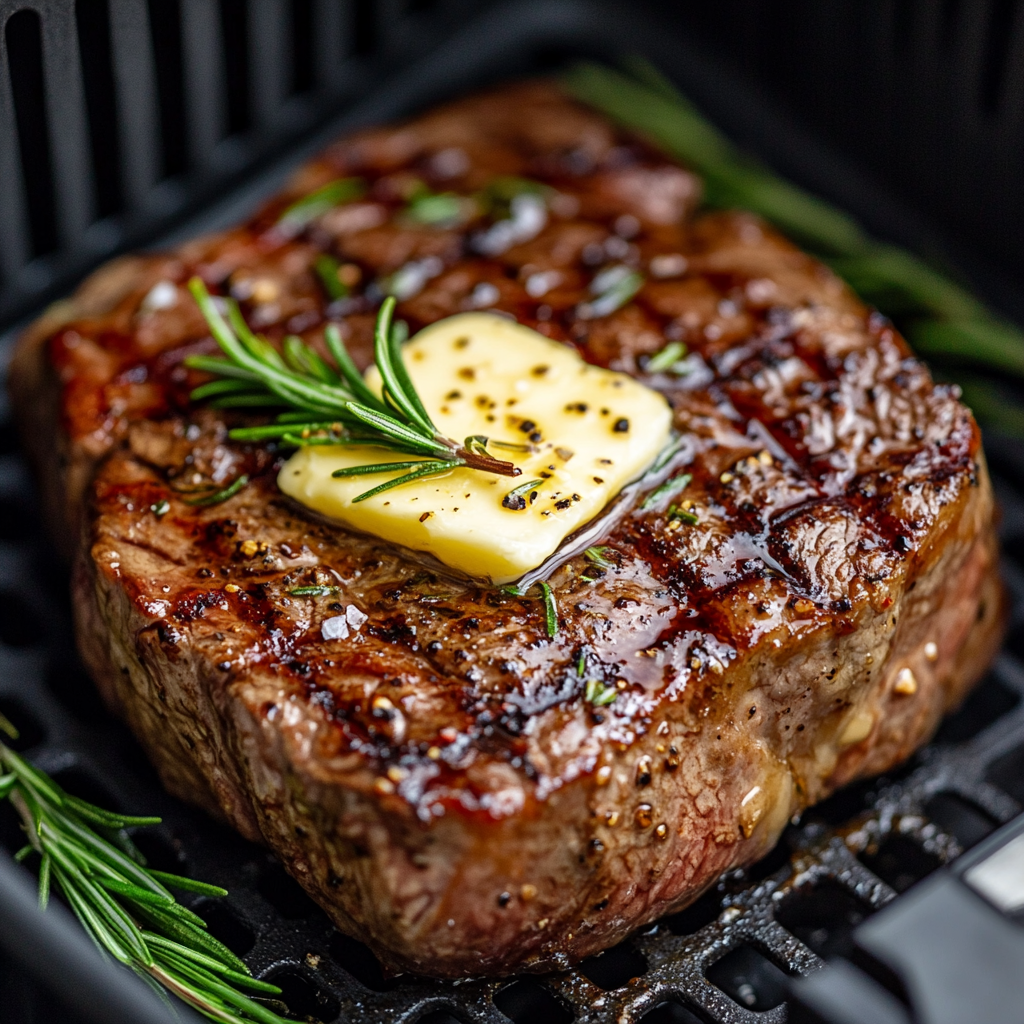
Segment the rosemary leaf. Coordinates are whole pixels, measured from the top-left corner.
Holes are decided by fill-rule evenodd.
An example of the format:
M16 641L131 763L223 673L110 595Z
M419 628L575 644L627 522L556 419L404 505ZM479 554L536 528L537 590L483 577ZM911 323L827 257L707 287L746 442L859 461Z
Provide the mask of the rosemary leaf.
M346 298L349 294L349 289L341 280L339 276L340 264L338 260L327 254L321 254L314 262L314 269L325 290L329 299L335 301Z
M641 510L646 511L652 508L662 500L667 497L673 498L688 486L692 479L692 474L686 473L678 477L672 478L664 482L647 495L640 506Z
M967 291L930 267L920 259L910 253L892 246L876 244L866 251L827 260L832 268L859 294L892 316L925 310L943 319L968 321L987 317L985 307Z
M615 276L592 300L580 304L577 308L578 315L584 319L593 319L606 316L626 305L644 285L644 276L623 266L622 273ZM595 281L595 286L600 288L600 274Z
M227 895L227 890L217 886L174 874L153 869L149 869L150 875L167 887L213 897L222 897Z
M555 597L551 587L547 582L542 581L538 584L541 590L545 609L546 631L549 638L553 638L558 635L559 628L558 611Z
M351 358L344 343L339 328L334 324L329 324L325 331L325 341L335 361L344 380L355 399L363 404L382 412L387 411L380 400L366 384Z
M92 853L128 879L143 887L160 894L169 895L168 891L139 865L116 848L109 842L63 813L51 810L47 812L48 819L53 822L54 827L67 837L69 841L77 840L85 851Z
M470 451L477 454L488 455L487 446L489 439L483 435L468 435L464 441L464 446Z
M18 777L18 781L29 787L33 794L38 795L51 802L58 807L63 805L63 794L60 788L47 776L36 769L20 756L10 749L0 745L0 753L9 770ZM14 739L18 739L18 732L12 724L8 723L9 729L3 730Z
M503 498L501 503L504 508L514 511L521 511L525 509L528 503L527 494L544 483L542 479L534 479L518 485L509 491Z
M415 197L409 202L404 212L404 216L415 223L433 227L456 227L465 220L467 200L451 192L425 193Z
M390 439L399 449L426 454L449 455L453 452L452 448L437 441L433 437L406 426L398 420L386 413L381 413L356 403L349 403L349 410L354 418L381 433L385 439Z
M100 883L103 887L118 895L143 903L164 908L174 905L174 900L170 897L164 897L141 888L112 878L104 878Z
M1007 400L998 387L990 382L981 378L972 376L960 379L963 400L977 417L991 427L1013 437L1024 438L1024 409L1018 404Z
M273 995L281 994L280 987L228 968L218 961L206 956L200 952L185 946L152 932L144 931L143 936L149 946L155 950L167 952L182 959L190 960L208 970L254 990Z
M251 356L256 360L279 370L284 369L285 365L283 358L269 342L253 333L242 315L237 301L228 298L225 302L228 323L234 332L238 342L245 350Z
M165 955L169 963L188 978L202 985L205 992L220 996L224 1003L244 1012L251 1018L264 1024L280 1024L280 1017L232 988L224 982L219 980L212 972L205 970L184 958L165 950Z
M230 408L256 408L261 407L272 408L279 407L283 404L282 399L275 395L271 395L255 393L246 393L235 395L227 395L213 400L210 404L215 408L225 409Z
M593 564L603 569L611 569L615 567L615 564L607 558L607 552L615 550L606 546L593 546L586 549L584 553L584 557Z
M659 373L671 371L676 363L687 355L687 348L685 344L679 341L673 341L647 359L644 369L646 373Z
M223 503L241 491L249 482L248 474L242 474L226 487L211 494L185 500L186 504L197 507L206 507Z
M433 464L422 460L417 461L397 462L349 466L337 469L332 472L332 478L342 478L365 475L373 475L385 472L395 472L401 470Z
M908 339L915 350L927 356L950 357L960 361L981 363L996 370L1006 371L1024 378L1024 336L1014 327L991 320L977 319L944 323L936 320L911 321L905 329Z
M336 586L314 585L290 589L288 593L293 596L308 597L333 595L339 592L340 588Z
M73 911L93 941L101 951L105 950L118 961L130 966L133 958L131 954L109 929L103 917L97 912L69 878L58 868L54 868L52 872Z
M694 513L688 510L679 508L675 505L671 505L667 513L669 520L677 520L685 523L689 525L697 525L699 522L699 517Z
M614 701L618 694L614 686L609 687L603 681L596 678L586 680L584 695L587 701L596 707L606 706Z
M44 853L41 859L38 882L38 899L40 909L45 910L48 904L49 900L51 884L51 870L52 862L48 853Z
M420 479L444 474L454 468L463 464L460 459L450 461L435 461L420 463L418 469L392 480L381 484L368 491L364 492L352 499L353 504L366 500L386 491Z
M351 443L345 438L340 438L335 435L324 435L304 433L300 434L289 432L282 435L281 440L283 444L296 447L315 446L330 446L345 445Z
M90 803L68 794L64 794L64 806L87 820L97 824L112 828L119 828L156 825L161 823L161 818L150 816L137 816L123 815L107 811Z
M56 844L46 844L46 852L52 859L54 866L60 869L62 888L66 889L63 879L80 893L82 897L115 937L119 945L127 951L131 957L138 960L148 966L152 964L152 958L144 942L137 926L113 898L98 885Z
M485 438L485 443L495 448L502 450L526 453L533 452L537 450L534 445L526 443L510 442L502 441L491 438Z
M227 358L217 356L193 355L188 357L183 361L186 367L248 382L259 383L259 376L251 370L241 367Z
M360 178L351 177L336 179L289 205L282 213L277 222L277 228L288 234L295 234L302 230L314 220L338 205L358 199L365 191L365 184Z
M669 442L655 460L651 467L651 472L656 473L665 468L684 446L685 440L683 436L677 436Z
M396 408L428 436L436 435L436 428L433 424L413 386L403 363L397 335L392 335L391 323L397 299L389 295L383 301L375 327L375 360L383 381L385 396L393 402Z
M103 952L133 969L159 990L169 990L208 1017L231 1024L285 1024L278 1015L250 999L239 988L273 996L281 994L277 986L252 978L247 966L207 932L205 922L192 911L176 902L162 882L209 897L224 896L223 888L143 868L111 843L126 838L121 826L154 824L158 818L122 815L99 807L64 792L53 780L0 743L0 761L9 771L0 777L1 794L11 800L24 819L33 843L25 851L41 851L38 887L40 906L46 906L54 882L91 940ZM139 920L150 921L156 931L140 929Z
M159 928L167 936L206 953L233 969L248 973L245 964L222 943L205 931L191 924L179 920L163 910L148 906L138 906L138 913Z
M342 427L341 423L337 421L312 421L308 422L279 422L256 427L237 428L230 431L229 436L232 440L250 441L259 441L276 439L297 432L309 431L313 433L319 431L341 431Z
M12 773L0 777L0 800L5 799L13 789L17 783L17 776Z
M337 385L339 381L338 374L331 369L323 359L298 337L294 335L286 335L282 346L285 363L292 369L301 374L313 377L328 385Z
M210 381L193 389L190 395L191 401L199 401L211 398L217 398L228 395L245 394L259 395L259 392L254 389L252 380L248 378L244 379L227 377Z

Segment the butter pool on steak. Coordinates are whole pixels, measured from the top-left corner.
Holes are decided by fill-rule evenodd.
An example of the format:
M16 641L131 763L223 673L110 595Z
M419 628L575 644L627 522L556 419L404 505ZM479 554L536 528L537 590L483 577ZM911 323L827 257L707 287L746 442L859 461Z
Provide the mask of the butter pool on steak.
M762 857L791 816L853 778L887 769L920 745L986 666L1002 628L991 493L976 425L952 387L935 385L900 337L820 265L745 213L697 214L698 180L544 83L527 83L455 103L404 125L364 132L333 146L249 224L162 255L129 258L100 271L24 336L13 366L12 390L57 539L75 550L74 589L79 648L106 701L131 724L170 789L269 845L341 928L367 942L390 969L449 976L549 969L579 960L694 898L724 871ZM223 417L189 405L185 356L214 346L183 284L193 273L240 298L249 323L276 339L290 330L317 344L328 316L343 321L353 353L368 362L373 304L360 296L366 283L426 258L429 279L398 308L413 329L476 304L507 311L597 363L631 373L667 394L686 444L677 459L700 522L675 525L663 510L632 508L604 537L608 568L572 556L550 576L561 627L550 640L541 602L446 577L387 544L315 521L275 489L279 452L227 442ZM484 256L471 240L487 225L447 229L410 224L400 213L412 180L469 195L499 174L527 177L557 189L545 227L500 253ZM289 240L273 227L286 203L341 174L365 177L369 192ZM596 320L577 316L596 268L616 260L641 268L648 280L631 304ZM344 310L328 309L312 263L324 250L360 270L361 282ZM687 375L645 374L646 356L679 338L693 353ZM253 481L229 501L203 509L186 504L188 492L244 473ZM598 709L584 699L588 678L617 689L617 699ZM290 593L309 586L332 588L316 597Z

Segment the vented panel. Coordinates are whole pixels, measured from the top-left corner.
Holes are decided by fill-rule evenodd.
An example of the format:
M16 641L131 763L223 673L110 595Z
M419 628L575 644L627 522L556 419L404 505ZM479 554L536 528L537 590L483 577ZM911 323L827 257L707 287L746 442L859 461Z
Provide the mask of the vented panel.
M1024 316L1024 79L1024 4L1018 0L723 0L713 3L676 5L679 22L706 35L712 46L811 127L817 139L849 158L966 247L974 248L1007 271L1019 293L1010 299L1018 316Z
M0 326L117 250L144 242L163 227L377 84L383 73L430 49L463 14L489 6L486 0L0 0L0 238ZM1014 0L722 0L715 4L651 5L673 24L703 32L726 58L746 70L828 144L886 184L906 205L926 213L941 233L979 254L980 271L999 264L1010 290L1024 285L1024 5ZM1005 305L1024 315L1024 298L1004 287L992 292Z
M118 250L143 243L181 214L214 196L270 155L319 124L378 83L381 73L429 49L465 3L445 0L0 0L0 326L24 312Z

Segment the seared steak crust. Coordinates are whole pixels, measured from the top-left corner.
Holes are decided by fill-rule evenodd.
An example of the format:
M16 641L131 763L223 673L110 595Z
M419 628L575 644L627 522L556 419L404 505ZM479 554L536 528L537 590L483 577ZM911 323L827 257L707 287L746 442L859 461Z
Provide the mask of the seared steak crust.
M457 103L403 126L364 133L338 144L299 174L291 190L238 230L106 271L24 340L14 366L13 394L34 434L53 519L82 534L74 576L80 648L108 703L128 719L173 791L226 817L247 836L265 841L343 929L367 941L392 969L452 976L546 969L578 960L701 893L720 873L766 853L791 815L854 777L888 768L920 744L986 665L1002 627L991 494L975 423L951 387L937 386L885 319L869 312L826 270L751 216L727 212L691 219L700 188L693 176L536 82ZM364 284L428 257L429 281L398 308L413 328L482 302L577 348L587 360L635 374L670 398L684 443L673 469L688 472L697 525L669 521L662 503L608 521L603 564L569 556L549 576L559 610L559 634L547 637L541 602L446 576L392 546L324 524L287 501L275 487L278 452L228 443L223 417L189 407L184 356L213 344L181 284L193 273L242 299L248 320L273 338L292 331L317 344L327 318L343 319L354 354L368 359L373 302L359 295L329 309L311 265L323 250L358 268ZM477 223L457 229L411 225L401 212L412 179L468 195L501 174L526 176L557 189L546 227L502 252L482 255ZM343 173L369 181L365 199L327 214L297 238L274 227L286 203ZM632 303L600 319L579 317L595 267L615 259L641 267L649 279ZM244 473L253 481L232 499L206 509L187 504L188 491ZM681 339L693 355L683 376L645 373L646 355ZM600 709L585 701L586 680L597 678L619 695ZM342 616L349 636L324 641L323 621Z

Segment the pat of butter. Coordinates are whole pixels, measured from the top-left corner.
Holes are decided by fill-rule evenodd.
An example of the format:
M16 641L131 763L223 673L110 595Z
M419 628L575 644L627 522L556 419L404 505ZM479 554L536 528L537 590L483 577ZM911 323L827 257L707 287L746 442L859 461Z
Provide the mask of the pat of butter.
M530 453L488 449L495 457L515 463L523 473L514 479L459 467L442 476L406 484L354 505L352 498L399 473L334 479L331 474L336 468L412 458L373 447L309 446L298 449L278 475L280 489L302 504L353 528L432 555L458 571L497 583L510 582L544 562L567 536L598 514L619 491L652 463L669 439L672 413L664 397L625 375L588 365L570 348L506 318L486 313L466 313L447 318L425 328L404 346L404 359L413 383L440 433L460 441L471 434L535 447ZM513 488L535 479L541 482L525 494L526 507L517 511L503 506L502 500ZM374 367L367 374L367 382L379 393L381 380Z

